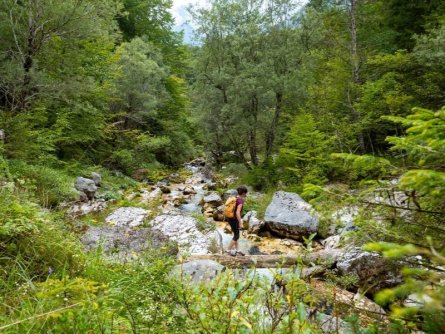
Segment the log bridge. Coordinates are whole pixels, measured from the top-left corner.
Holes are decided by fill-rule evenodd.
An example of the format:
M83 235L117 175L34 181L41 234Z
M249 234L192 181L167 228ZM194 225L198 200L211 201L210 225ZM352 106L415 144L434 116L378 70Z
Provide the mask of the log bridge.
M192 256L184 258L182 262L187 262L195 260L213 260L228 268L269 268L290 267L297 264L330 266L337 260L339 253L337 250L333 249L328 251L324 250L312 253L307 253L299 255L288 255L284 254L278 255L258 255L232 256L224 254L190 255Z

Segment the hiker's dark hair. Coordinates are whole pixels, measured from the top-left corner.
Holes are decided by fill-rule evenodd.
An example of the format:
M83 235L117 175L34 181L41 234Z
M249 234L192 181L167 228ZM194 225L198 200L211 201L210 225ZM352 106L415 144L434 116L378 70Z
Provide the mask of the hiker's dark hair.
M245 186L241 186L237 188L238 195L248 194L247 193L248 191L246 187Z

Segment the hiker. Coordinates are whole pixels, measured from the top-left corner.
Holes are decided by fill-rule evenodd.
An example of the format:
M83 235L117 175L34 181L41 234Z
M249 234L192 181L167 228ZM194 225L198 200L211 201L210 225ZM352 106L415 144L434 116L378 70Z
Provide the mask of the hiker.
M234 215L234 217L228 219L229 224L230 224L233 235L233 239L229 242L227 253L233 256L239 255L243 256L246 255L239 250L239 244L238 240L240 235L240 231L243 227L243 222L241 217L242 215L242 211L245 199L247 195L248 189L244 186L240 186L237 190L238 196L237 194ZM231 251L235 245L236 252Z

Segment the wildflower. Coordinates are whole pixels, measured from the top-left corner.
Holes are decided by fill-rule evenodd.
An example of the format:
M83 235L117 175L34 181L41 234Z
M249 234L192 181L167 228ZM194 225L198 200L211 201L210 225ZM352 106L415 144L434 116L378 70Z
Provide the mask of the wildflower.
M50 267L48 269L48 275L51 275L54 271L54 269Z

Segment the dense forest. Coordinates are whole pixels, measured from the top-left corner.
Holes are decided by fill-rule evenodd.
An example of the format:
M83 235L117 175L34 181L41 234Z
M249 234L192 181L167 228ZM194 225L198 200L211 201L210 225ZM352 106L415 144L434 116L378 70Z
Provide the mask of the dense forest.
M207 5L188 8L195 32L193 45L184 44L182 33L173 31L172 0L1 0L0 5L0 292L0 332L18 333L445 333L445 2L441 0L263 0L209 0ZM318 231L298 238L306 255L316 252L318 244L337 234L340 223L334 216L346 208L353 211L353 224L341 237L342 244L357 247L378 256L398 268L391 285L363 284L362 279L331 266L317 277L335 287L366 296L385 312L385 318L363 318L359 308L341 319L351 327L326 330L312 313L326 308L326 303L314 298L310 285L298 270L319 266L315 261L299 261L294 270L275 278L276 288L228 269L209 284L186 284L171 275L178 262L176 246L152 244L133 261L110 261L100 248L86 253L81 236L87 228L96 229L115 208L134 207L150 211L143 225L148 231L161 213L172 184L182 184L196 172L187 163L198 158L196 163L211 181L205 186L219 195L244 183L253 197L246 202L247 209L256 210L263 221L267 205L277 191L299 194L319 215ZM76 177L87 177L100 174L97 193L88 196L88 205L101 205L99 210L73 215L69 208L80 204ZM212 231L216 228L202 214L192 214L200 231ZM143 195L156 188L160 191L156 199ZM415 295L416 303L406 303L407 297ZM342 314L333 303L334 315Z

